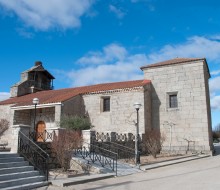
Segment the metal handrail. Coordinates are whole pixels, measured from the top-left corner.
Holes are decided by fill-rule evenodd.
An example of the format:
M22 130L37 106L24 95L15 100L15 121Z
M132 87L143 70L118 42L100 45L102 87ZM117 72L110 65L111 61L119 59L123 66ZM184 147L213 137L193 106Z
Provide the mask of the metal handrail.
M41 148L24 134L20 131L19 130L18 139L18 153L21 155L28 161L38 170L43 174L46 176L46 180L48 181L48 177L49 173L48 164L49 155Z
M117 160L118 156L117 153L113 152L103 148L96 146L92 144L86 143L89 146L87 147L83 146L83 147L76 149L75 148L75 153L76 155L79 154L81 155L83 159L89 158L92 162L93 163L95 163L97 160L101 165L103 167L109 166L112 170L113 171L115 171L117 177Z

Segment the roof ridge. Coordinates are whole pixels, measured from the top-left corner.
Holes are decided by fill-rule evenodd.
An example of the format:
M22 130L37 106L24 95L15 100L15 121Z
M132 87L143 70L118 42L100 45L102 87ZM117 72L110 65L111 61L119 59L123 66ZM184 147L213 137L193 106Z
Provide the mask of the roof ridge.
M205 60L206 62L206 58L181 58L177 57L177 58L170 59L165 61L158 62L151 64L143 66L140 69L142 70L146 68L156 67L169 65L181 63L185 63L194 61Z
M15 106L32 105L32 99L36 97L38 97L40 101L40 104L59 102L62 102L70 99L78 95L81 95L89 93L94 93L101 92L105 91L108 92L116 90L130 89L139 87L144 86L150 83L152 81L148 80L145 80L141 79L143 80L138 80L124 81L118 82L104 83L87 86L76 87L72 88L67 88L54 90L40 91L35 93L24 95L23 96L10 98L1 102L0 101L0 105L15 104Z
M101 83L89 85L81 86L72 87L68 88L69 87L65 88L55 89L56 91L61 90L63 90L68 89L66 90L71 89L75 89L79 88L92 87L101 85L116 84L123 83L134 82L138 82L145 81L150 82L150 80L140 79L138 80L133 80L125 81L113 82Z

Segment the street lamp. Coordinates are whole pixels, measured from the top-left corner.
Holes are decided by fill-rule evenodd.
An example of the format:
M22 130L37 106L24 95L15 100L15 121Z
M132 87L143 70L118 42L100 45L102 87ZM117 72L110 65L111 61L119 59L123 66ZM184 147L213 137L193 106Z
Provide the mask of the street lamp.
M36 119L36 107L39 102L39 99L38 98L34 98L33 101L34 107L35 105L34 116L34 131L36 131L35 123Z
M136 129L135 144L135 159L136 165L139 164L140 164L140 160L139 149L138 151L139 147L139 138L138 140L139 136L138 138L139 134L139 110L141 106L141 103L137 102L134 103L134 108L136 109L137 115Z

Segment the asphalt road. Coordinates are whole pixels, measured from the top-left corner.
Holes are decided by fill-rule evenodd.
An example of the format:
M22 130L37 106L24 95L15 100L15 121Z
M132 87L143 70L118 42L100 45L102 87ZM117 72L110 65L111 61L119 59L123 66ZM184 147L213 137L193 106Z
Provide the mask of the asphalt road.
M213 190L220 189L220 143L216 148L217 152L216 156L209 157L197 160L182 163L159 168L146 171L146 172L134 174L132 175L107 179L88 183L84 184L75 185L61 188L62 187L48 186L50 187L38 188L41 190L62 190L66 189L71 190Z
M220 155L218 155L211 157L201 159L164 167L147 171L143 173L139 173L132 175L127 176L108 179L94 182L72 186L73 189L78 190L171 190L175 189L180 190L212 190L220 189ZM218 146L216 151L220 152L220 146Z

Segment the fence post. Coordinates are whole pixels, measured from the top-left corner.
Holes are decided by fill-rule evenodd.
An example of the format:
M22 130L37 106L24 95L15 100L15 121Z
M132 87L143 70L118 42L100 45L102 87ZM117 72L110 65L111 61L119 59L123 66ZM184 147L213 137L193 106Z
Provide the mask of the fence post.
M31 126L25 125L13 125L12 130L12 138L10 140L9 144L11 147L11 152L16 153L17 153L18 149L18 137L19 131L20 131L25 134L29 134L29 133Z
M85 147L87 151L90 151L90 149L89 145L92 144L92 136L95 135L95 131L89 130L82 130L82 134L83 142L82 147Z

